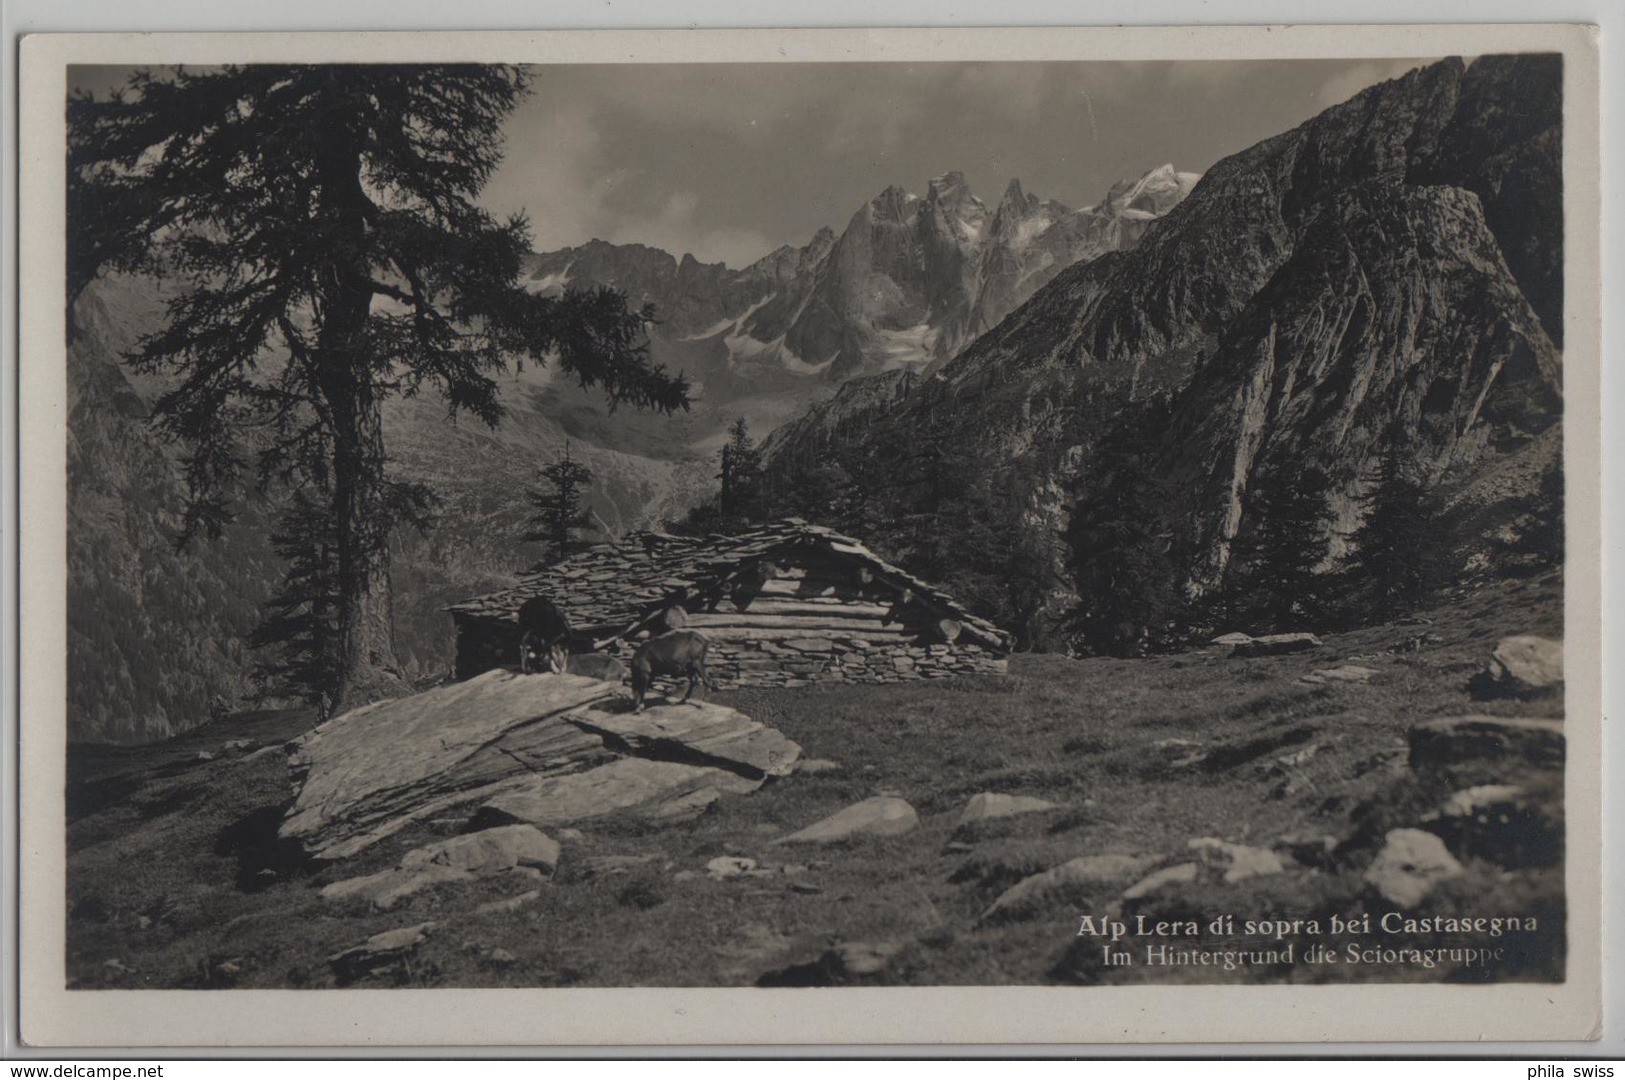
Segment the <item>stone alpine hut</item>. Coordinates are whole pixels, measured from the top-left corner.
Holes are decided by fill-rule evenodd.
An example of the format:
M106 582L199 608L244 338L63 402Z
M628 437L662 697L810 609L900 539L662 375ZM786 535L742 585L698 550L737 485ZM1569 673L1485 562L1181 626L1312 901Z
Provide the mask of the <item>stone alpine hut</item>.
M1011 640L1007 633L967 612L944 593L880 558L851 537L792 518L733 536L684 537L655 532L637 533L617 543L598 545L510 588L451 606L457 634L455 675L459 680L518 662L517 611L526 600L545 595L567 615L573 628L572 652L599 650L627 658L640 639L682 625L703 632L710 642L708 669L719 686L802 686L817 682L879 683L971 673L1005 673Z

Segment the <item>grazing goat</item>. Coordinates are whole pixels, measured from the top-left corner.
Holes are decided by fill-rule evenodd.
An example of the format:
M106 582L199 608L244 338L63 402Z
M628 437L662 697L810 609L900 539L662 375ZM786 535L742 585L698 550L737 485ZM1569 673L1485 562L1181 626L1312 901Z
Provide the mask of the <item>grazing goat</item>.
M572 631L567 617L546 597L536 597L526 601L518 610L518 621L521 632L520 655L520 672L526 674L531 673L533 660L542 660L545 671L564 672L568 656L568 640Z
M715 689L704 666L708 643L706 638L697 632L688 630L675 630L651 638L638 648L632 662L631 678L634 711L642 710L644 697L655 676L688 677L688 685L680 703L687 703L697 682L703 682L707 689Z

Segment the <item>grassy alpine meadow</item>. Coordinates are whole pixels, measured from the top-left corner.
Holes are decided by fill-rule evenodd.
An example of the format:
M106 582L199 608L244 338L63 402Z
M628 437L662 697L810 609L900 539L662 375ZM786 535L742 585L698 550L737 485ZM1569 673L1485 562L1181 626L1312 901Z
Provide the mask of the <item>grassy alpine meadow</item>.
M276 827L295 790L280 746L315 724L300 710L237 715L146 748L72 746L69 777L68 970L71 987L587 986L647 986L1562 979L1562 848L1537 847L1512 860L1463 857L1461 873L1437 886L1416 916L1533 916L1539 929L1496 937L1494 961L1310 963L1317 941L1343 951L1349 940L1307 931L1290 920L1380 918L1395 907L1366 887L1365 875L1388 829L1425 825L1448 792L1427 786L1407 766L1407 729L1419 720L1467 713L1561 717L1561 701L1475 702L1467 686L1503 635L1561 635L1561 578L1554 574L1462 592L1419 618L1323 638L1323 647L1291 655L1237 660L1222 646L1132 661L1016 655L1007 674L894 684L721 692L709 696L783 732L819 763L746 795L727 795L694 820L661 824L610 816L548 831L563 847L550 880L516 874L420 891L389 911L319 897L322 885L393 866L405 851L464 829L466 811L424 821L339 864L308 864L276 842ZM905 798L920 814L913 832L813 845L774 842L853 803L879 794ZM1147 964L1144 939L1119 944L1127 963L1079 930L1084 918L1169 924L1162 944L1255 950L1243 963ZM1192 841L1204 837L1278 855L1280 869L1227 882L1180 881ZM396 963L348 977L328 959L380 932L432 922L427 938ZM1081 857L1119 855L1115 870L1039 888L990 910L1017 883ZM966 802L982 791L1040 798L1055 808L961 825ZM1210 938L1207 926L1221 916L1269 922L1270 933ZM1461 935L1419 932L1406 938L1358 938L1371 947L1463 944ZM1372 669L1369 681L1304 681L1311 673L1346 664ZM1560 831L1562 792L1549 780L1536 796ZM1171 884L1134 896L1136 882L1171 869ZM712 869L723 856L755 861L749 873Z

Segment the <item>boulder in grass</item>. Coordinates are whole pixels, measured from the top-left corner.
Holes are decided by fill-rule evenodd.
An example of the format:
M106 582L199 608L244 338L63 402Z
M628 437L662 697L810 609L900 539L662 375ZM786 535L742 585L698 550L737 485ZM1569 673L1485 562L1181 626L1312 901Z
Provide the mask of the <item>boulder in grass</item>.
M442 866L465 871L479 877L487 877L519 866L532 867L550 875L556 868L560 855L559 843L529 824L514 824L461 835L413 850L402 858L400 866L402 870L414 870L431 866Z
M773 842L778 844L829 843L856 836L897 836L913 831L919 825L917 812L906 800L897 797L879 796L858 802L793 834Z
M1534 635L1519 635L1501 639L1486 667L1471 683L1473 695L1480 698L1530 698L1561 695L1564 685L1563 642Z
M1427 898L1438 884L1461 875L1465 870L1436 834L1417 829L1392 829L1386 836L1384 845L1364 875L1366 883L1383 898L1405 909L1415 908Z

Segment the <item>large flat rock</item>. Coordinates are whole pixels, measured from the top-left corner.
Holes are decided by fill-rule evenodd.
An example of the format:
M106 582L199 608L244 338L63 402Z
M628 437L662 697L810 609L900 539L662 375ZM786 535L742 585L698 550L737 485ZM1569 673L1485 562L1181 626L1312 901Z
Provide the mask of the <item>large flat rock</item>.
M303 774L303 785L280 830L283 838L299 842L312 856L329 859L347 857L420 818L488 794L519 775L572 769L608 754L600 739L565 721L568 714L618 694L618 687L597 680L560 674L522 675L494 670L466 682L443 686L409 697L379 702L338 716L303 736L291 763L297 775Z
M589 707L571 718L580 727L607 737L613 745L622 745L639 756L658 758L680 756L697 764L713 763L747 776L789 776L801 754L801 747L781 733L731 709L693 700L685 704L654 705L640 712L617 711Z
M280 831L318 859L343 859L423 818L467 805L489 805L513 821L552 825L587 819L618 809L636 809L653 817L694 814L723 794L754 790L766 776L790 772L801 749L777 732L725 707L706 703L658 706L633 716L618 685L566 674L519 675L495 670L468 681L353 710L317 728L301 740L293 764L304 783Z
M650 820L681 819L699 813L724 794L744 794L755 790L763 783L720 768L628 757L580 773L551 777L536 776L511 787L480 806L482 815L540 826L567 825L623 810Z

